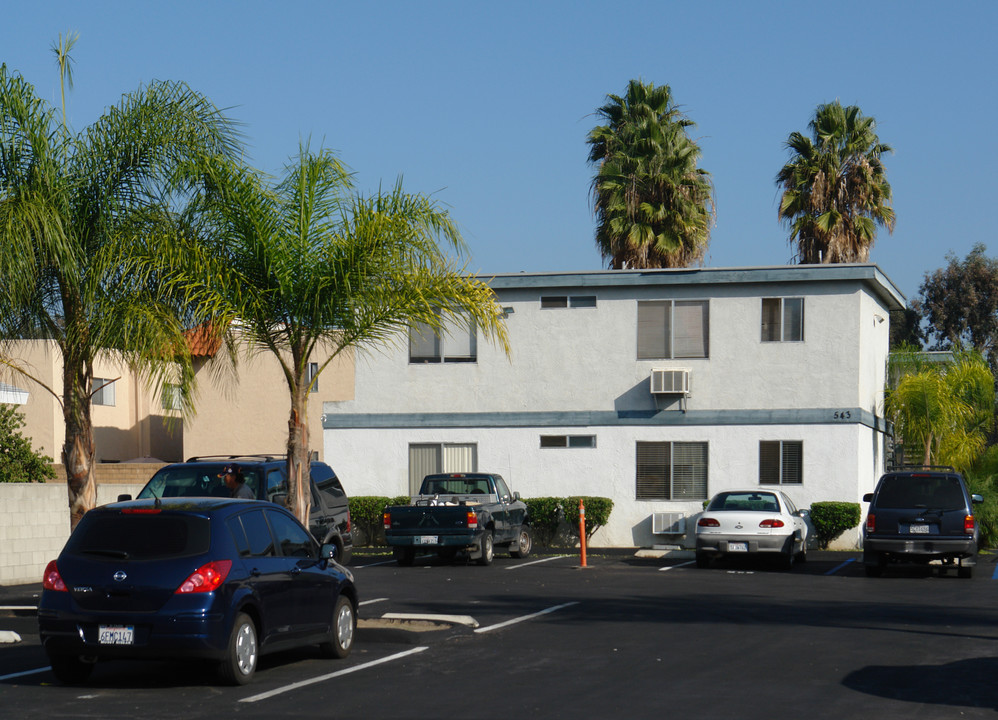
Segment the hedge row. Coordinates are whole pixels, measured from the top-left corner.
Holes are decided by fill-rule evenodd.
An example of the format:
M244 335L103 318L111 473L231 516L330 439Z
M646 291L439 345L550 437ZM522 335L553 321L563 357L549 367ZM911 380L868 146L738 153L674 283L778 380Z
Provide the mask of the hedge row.
M524 499L536 545L543 547L573 546L578 542L579 518L579 500L583 501L585 510L587 542L598 529L606 525L613 507L613 501L607 497L584 496L573 496L564 498L549 497ZM385 508L394 505L408 505L410 500L409 496L360 496L350 498L349 504L353 530L353 538L355 546L385 546L382 514Z

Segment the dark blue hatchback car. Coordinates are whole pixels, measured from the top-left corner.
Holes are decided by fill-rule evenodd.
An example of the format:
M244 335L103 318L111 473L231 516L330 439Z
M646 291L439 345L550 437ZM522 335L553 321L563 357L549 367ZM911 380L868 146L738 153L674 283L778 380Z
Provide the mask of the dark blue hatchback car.
M261 654L301 645L318 644L326 657L345 657L351 650L355 633L358 599L351 572L336 562L334 545L320 546L290 512L276 504L260 501L210 498L177 498L121 502L97 508L85 514L57 559L46 567L38 613L40 637L58 680L67 683L85 682L97 661L108 659L169 659L198 658L217 661L222 680L236 685L251 681Z

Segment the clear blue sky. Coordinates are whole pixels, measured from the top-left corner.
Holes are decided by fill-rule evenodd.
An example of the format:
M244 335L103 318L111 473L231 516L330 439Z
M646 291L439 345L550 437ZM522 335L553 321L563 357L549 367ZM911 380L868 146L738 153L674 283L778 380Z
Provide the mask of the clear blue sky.
M885 161L898 220L893 236L881 231L871 257L910 299L916 295L925 273L943 266L948 251L963 258L975 243L989 244L988 255L998 255L990 227L998 156L997 2L838 1L832 2L590 2L586 1L310 2L211 1L129 2L50 0L6 3L0 26L0 60L34 84L38 95L58 106L58 74L51 47L61 32L79 32L68 113L73 129L81 130L125 94L154 79L185 80L242 123L252 165L277 174L303 138L337 151L365 192L393 184L400 175L409 191L429 193L450 209L471 249L469 271L484 273L597 270L603 266L594 246L586 136L607 93L622 93L631 77L669 86L691 120L703 151L701 165L714 176L718 217L705 262L710 267L788 264L793 253L778 220L775 175L788 157L783 145L791 131L805 131L817 104L837 99L877 118L880 139L896 149Z

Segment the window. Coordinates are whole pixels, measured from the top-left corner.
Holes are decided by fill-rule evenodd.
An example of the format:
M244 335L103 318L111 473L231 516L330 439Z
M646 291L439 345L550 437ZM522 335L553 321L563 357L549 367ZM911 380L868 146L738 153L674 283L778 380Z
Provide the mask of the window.
M409 445L409 477L410 495L417 494L426 475L440 473L477 472L477 445L473 443L467 444L423 443Z
M590 296L541 296L541 309L568 308L594 308L597 306L596 299L596 295Z
M300 557L304 558L313 557L313 541L308 532L291 517L280 512L267 510L266 514L276 539L282 555L286 557Z
M707 454L708 444L704 442L637 442L636 447L636 500L702 500L707 498Z
M709 357L709 301L666 301L639 301L637 324L637 358L642 359L704 358Z
M761 329L763 342L781 342L804 341L804 298L762 298L762 316Z
M477 342L475 324L466 317L455 314L445 318L440 332L435 332L430 326L420 323L410 331L410 363L465 362L475 362L477 358Z
M540 448L596 448L596 435L540 435Z
M167 410L181 410L182 406L182 396L180 388L178 385L168 383L164 385L161 395L161 399L162 409Z
M760 484L802 484L802 441L761 441L759 459Z
M318 375L318 363L309 362L306 380L307 383L311 383L310 390L311 393L317 393L319 388L318 380L314 378Z
M93 405L115 406L115 382L113 379L93 377L92 384L93 391L91 395L91 401Z

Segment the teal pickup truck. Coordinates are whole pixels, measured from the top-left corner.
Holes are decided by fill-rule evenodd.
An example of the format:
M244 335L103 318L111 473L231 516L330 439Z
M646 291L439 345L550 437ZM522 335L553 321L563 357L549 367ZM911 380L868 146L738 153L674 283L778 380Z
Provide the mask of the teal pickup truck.
M491 565L497 547L505 549L514 557L526 557L531 549L532 542L526 506L520 499L519 493L512 493L501 476L491 473L454 473L429 475L424 478L418 495L412 497L410 505L386 507L383 518L386 540L400 566L412 566L417 552L433 552L446 559L455 557L459 552L465 552L480 565Z

